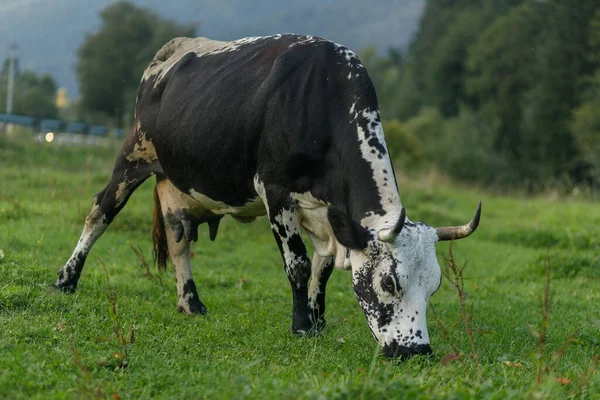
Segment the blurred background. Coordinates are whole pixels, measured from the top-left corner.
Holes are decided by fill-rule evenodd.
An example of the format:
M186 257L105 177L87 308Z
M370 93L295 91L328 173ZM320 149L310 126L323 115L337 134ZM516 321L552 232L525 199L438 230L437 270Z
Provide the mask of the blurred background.
M314 34L345 45L359 53L377 89L388 145L397 167L414 174L432 170L452 180L488 187L501 192L517 190L529 194L548 192L597 198L600 181L600 0L381 0L361 3L354 0L258 1L228 0L168 0L111 1L107 0L0 0L0 135L30 134L42 142L58 142L59 134L66 143L97 143L89 139L125 135L132 121L137 87L144 68L163 44L175 36L204 36L220 40L278 33Z

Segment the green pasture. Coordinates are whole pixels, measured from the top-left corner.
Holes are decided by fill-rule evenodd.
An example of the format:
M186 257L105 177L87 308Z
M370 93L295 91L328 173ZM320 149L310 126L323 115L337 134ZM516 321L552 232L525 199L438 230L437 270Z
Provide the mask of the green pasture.
M93 195L102 189L109 178L118 147L75 147L41 144L23 140L0 139L0 374L0 398L112 398L274 399L491 398L600 398L600 376L593 358L600 353L600 205L582 200L495 196L483 190L469 189L424 176L411 180L399 171L400 191L410 219L436 225L460 224L470 219L480 198L484 203L480 227L472 237L453 244L455 262L467 265L464 273L467 308L472 307L473 338L482 372L480 377L463 324L457 294L446 280L431 301L444 327L443 331L428 312L428 325L435 357L418 357L405 362L391 362L381 357L353 293L349 272L335 271L328 286L326 328L321 337L299 338L291 334L291 293L277 248L265 217L246 225L224 218L216 242L209 242L207 226L200 227L200 240L193 245L193 269L200 296L210 311L207 317L192 317L176 312L176 293L173 272L161 274L152 265L150 277L141 258L151 263L152 178L139 189L90 254L76 294L70 295L49 290L58 270L68 258L78 238ZM550 312L541 361L538 334L542 328L542 304L548 259L551 265ZM453 352L452 344L462 353L461 359L442 364L442 357ZM116 297L116 316L113 311L103 263ZM448 242L438 244L440 265L448 254ZM137 256L132 247L141 249L143 257ZM452 345L444 339L444 329Z

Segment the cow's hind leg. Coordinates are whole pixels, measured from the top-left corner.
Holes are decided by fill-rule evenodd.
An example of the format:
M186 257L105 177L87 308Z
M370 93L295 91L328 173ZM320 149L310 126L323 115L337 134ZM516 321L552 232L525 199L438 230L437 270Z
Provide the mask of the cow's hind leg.
M312 261L312 271L310 284L308 293L309 303L317 329L322 330L325 326L325 320L324 316L325 312L325 294L327 282L333 271L334 267L334 260L332 256L325 257L319 256L315 251Z
M258 190L266 205L271 227L283 258L285 270L292 288L293 300L293 311L292 332L299 335L312 334L316 332L316 322L309 306L308 295L308 284L311 271L311 262L307 255L307 251L301 235L301 226L299 216L294 202L289 193L279 189L268 187L264 190Z
M58 277L53 286L58 289L68 292L74 292L81 274L86 258L94 243L99 238L126 203L133 191L150 176L161 171L152 144L135 132L124 144L115 163L111 180L103 190L94 196L91 210L85 220L84 228L77 244L71 256L64 266L57 272Z
M155 192L159 197L154 199L161 202L159 204L155 203L155 207L160 208L154 211L162 213L162 220L159 229L164 232L156 232L158 227L154 227L155 250L160 236L165 232L169 256L174 266L178 296L177 310L189 314L207 314L207 309L200 299L192 276L190 254L190 242L198 238L197 229L205 210L197 208L198 206L172 185L168 179L161 177L157 179ZM159 260L159 267L164 267L166 256L158 258L164 260L162 266Z

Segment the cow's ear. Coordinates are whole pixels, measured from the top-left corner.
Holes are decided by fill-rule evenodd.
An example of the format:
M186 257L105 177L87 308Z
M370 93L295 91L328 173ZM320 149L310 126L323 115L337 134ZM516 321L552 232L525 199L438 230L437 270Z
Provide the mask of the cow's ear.
M372 236L368 230L352 219L342 211L332 206L328 206L328 219L338 242L349 249L358 250L362 250L366 248L368 242Z

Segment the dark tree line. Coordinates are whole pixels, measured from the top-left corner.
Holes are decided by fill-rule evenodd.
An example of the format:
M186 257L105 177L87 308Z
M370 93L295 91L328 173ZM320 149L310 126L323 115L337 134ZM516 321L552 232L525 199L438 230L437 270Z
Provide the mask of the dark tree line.
M57 88L54 78L48 74L44 74L40 76L33 71L27 69L23 70L19 67L18 58L15 61L14 80L13 114L27 115L42 118L58 118L59 112L55 103L55 96ZM7 99L9 62L8 59L4 61L0 74L0 113L4 113L6 109L6 103Z
M418 31L407 53L390 52L386 57L377 57L371 52L364 55L378 90L384 118L403 120L402 129L393 129L390 141L410 137L418 142L422 163L433 163L458 178L488 183L523 185L536 189L558 182L570 184L600 184L600 2L596 0L530 0L428 0Z
M571 187L582 183L600 185L600 0L427 0L419 29L407 51L391 50L382 58L374 49L366 49L362 55L377 88L386 129L388 144L400 163L416 168L434 166L457 178L489 184L525 186L534 190L559 183ZM124 126L131 123L137 88L142 72L157 50L174 36L195 36L194 26L181 25L162 19L150 10L121 1L109 6L101 12L102 25L97 33L88 35L78 54L77 72L81 88L79 118Z
M78 52L78 61L76 70L80 85L81 102L80 107L80 117L88 120L109 121L118 126L123 126L131 122L137 90L143 71L160 47L175 36L195 36L195 26L180 25L168 20L163 19L148 9L138 7L126 1L120 1L110 5L101 12L101 26L98 32L88 35Z

